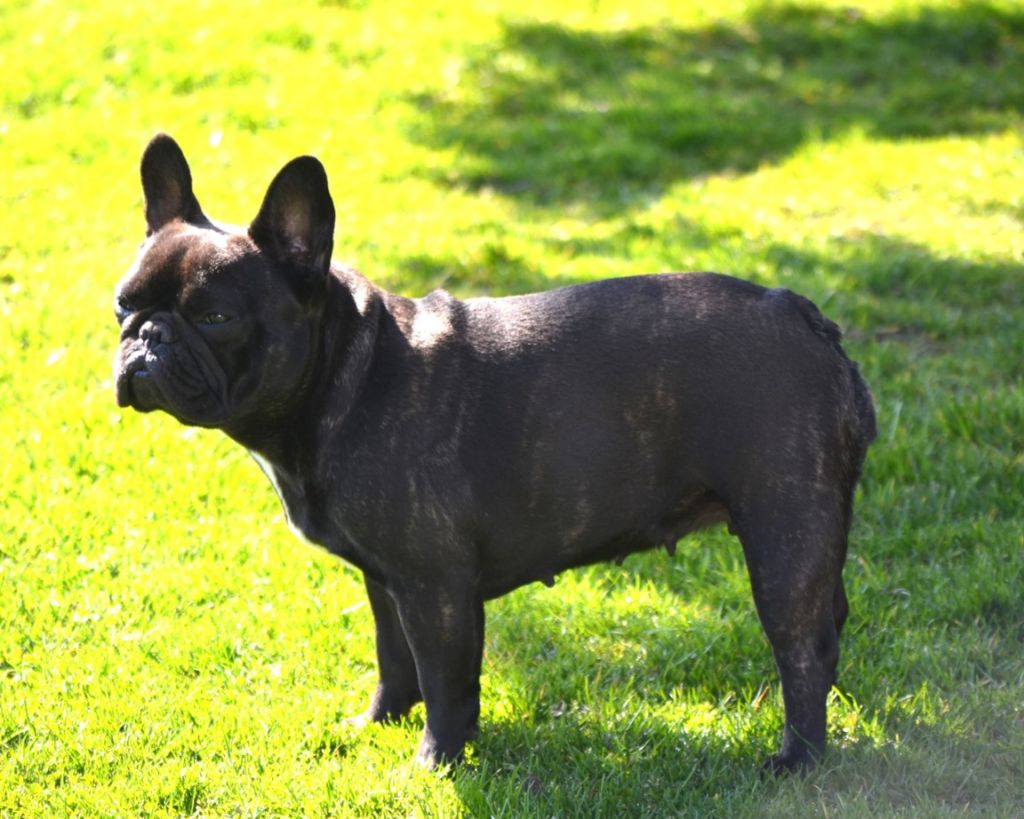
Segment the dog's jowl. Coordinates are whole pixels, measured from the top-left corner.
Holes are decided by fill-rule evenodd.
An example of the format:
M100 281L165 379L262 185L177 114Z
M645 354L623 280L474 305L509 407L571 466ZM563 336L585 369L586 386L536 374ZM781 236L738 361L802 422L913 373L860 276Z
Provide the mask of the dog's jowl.
M386 293L352 269L331 264L335 212L323 167L314 157L295 158L277 174L249 228L232 228L207 219L193 192L190 170L177 143L161 134L146 148L141 165L148 237L115 295L121 342L115 364L118 402L141 411L163 410L186 424L219 428L252 452L274 485L294 529L362 570L375 620L379 681L364 718L377 721L397 718L424 700L427 720L418 758L427 765L458 759L477 731L485 600L576 566L666 545L701 527L725 522L742 543L758 613L774 652L785 701L782 747L767 766L792 769L812 763L825 748L827 693L833 683L847 602L842 580L854 491L875 425L869 390L841 347L839 330L804 297L711 273L668 274L606 280L537 294L460 301L441 291L413 300Z

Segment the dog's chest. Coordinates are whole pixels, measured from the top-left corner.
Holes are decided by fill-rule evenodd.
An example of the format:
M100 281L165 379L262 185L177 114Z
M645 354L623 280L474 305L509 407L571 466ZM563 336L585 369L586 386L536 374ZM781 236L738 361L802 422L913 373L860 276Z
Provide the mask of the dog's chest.
M250 450L250 453L262 470L275 490L282 504L287 522L292 532L305 541L319 545L324 545L312 525L309 505L301 492L294 490L278 473L273 464L257 453Z

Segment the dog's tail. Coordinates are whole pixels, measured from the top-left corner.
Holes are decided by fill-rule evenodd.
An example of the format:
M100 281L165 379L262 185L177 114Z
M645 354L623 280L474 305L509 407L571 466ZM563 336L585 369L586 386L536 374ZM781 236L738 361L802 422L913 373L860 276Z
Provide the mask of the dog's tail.
M847 429L856 456L856 470L859 474L869 446L877 438L877 422L871 392L860 372L858 365L848 357L841 343L842 333L839 326L824 316L813 302L797 294L791 294L803 318L813 332L831 346L846 366L850 393L845 418Z
M853 417L848 419L849 433L855 444L856 454L855 468L858 481L860 476L869 446L877 438L877 421L870 389L861 374L857 363L847 357L846 359L853 390Z

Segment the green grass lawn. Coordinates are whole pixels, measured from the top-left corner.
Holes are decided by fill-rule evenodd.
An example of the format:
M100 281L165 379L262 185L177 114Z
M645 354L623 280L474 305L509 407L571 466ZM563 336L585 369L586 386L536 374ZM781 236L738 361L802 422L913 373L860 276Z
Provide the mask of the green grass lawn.
M325 0L132 3L5 0L0 6L0 442L0 816L931 816L1024 815L1024 7L1015 1L880 0L793 3L573 0ZM144 235L138 155L156 130L172 132L189 154L199 199L214 218L247 224L275 170L295 154L316 153L327 167L337 208L336 251L380 284L413 295L442 285L458 295L519 292L621 274L708 268L802 291L838 321L875 394L881 433L869 456L845 575L852 608L830 710L830 752L820 770L805 778L762 782L755 769L779 740L782 706L769 650L756 619L738 543L718 529L683 540L674 560L659 552L561 576L553 589L529 587L489 604L481 735L466 766L446 777L410 764L424 717L357 733L342 722L363 708L375 684L371 617L357 572L289 535L273 491L246 453L221 435L117 410L110 371L117 335L111 293Z

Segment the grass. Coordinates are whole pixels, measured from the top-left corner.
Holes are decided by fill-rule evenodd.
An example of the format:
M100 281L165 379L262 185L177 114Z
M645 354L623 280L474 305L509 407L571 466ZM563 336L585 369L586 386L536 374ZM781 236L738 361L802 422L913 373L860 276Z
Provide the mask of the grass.
M698 2L525 0L476 3L369 2L73 4L11 0L0 7L4 76L0 96L0 466L0 816L1009 816L1024 813L1024 390L1024 13L1017 3L884 0L808 3ZM525 588L489 605L481 737L467 766L448 777L425 774L410 763L424 716L355 734L342 720L362 708L374 685L371 617L356 573L289 535L272 490L246 455L223 436L117 410L109 370L116 337L110 295L143 234L137 157L158 129L174 133L190 155L199 198L215 218L247 223L273 173L292 155L314 152L326 162L338 211L336 248L379 283L413 295L441 285L458 294L519 292L612 275L710 268L805 292L839 322L875 393L881 434L869 457L846 575L852 608L830 712L830 756L809 778L765 783L754 772L780 734L781 704L768 650L755 619L738 545L722 530L686 539L673 560L660 553L561 576L554 589Z

